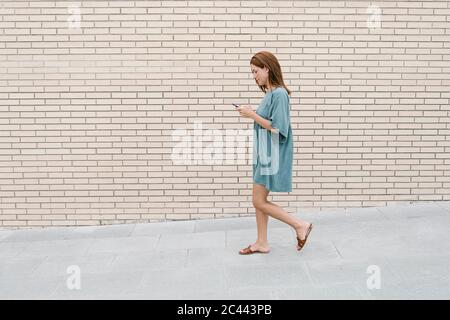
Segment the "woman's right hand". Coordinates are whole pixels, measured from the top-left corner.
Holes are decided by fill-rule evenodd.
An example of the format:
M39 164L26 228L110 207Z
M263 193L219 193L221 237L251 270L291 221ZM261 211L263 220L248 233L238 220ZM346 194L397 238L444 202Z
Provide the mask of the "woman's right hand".
M249 105L242 105L235 109L240 113L241 117L242 116L245 118L252 118L255 113L255 112L251 106Z

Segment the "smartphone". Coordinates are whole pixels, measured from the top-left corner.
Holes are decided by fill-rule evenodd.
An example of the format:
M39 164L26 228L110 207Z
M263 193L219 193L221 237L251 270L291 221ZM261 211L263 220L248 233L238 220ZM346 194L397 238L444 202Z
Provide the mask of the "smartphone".
M233 103L231 104L235 106L235 107L239 107L239 105Z

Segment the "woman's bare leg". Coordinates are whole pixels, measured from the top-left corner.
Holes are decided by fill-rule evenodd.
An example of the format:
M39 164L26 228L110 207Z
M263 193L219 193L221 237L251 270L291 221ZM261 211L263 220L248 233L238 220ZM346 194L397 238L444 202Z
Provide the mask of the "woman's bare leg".
M256 208L262 211L266 214L270 216L286 223L293 227L295 230L297 235L300 239L304 239L305 236L310 223L301 220L296 218L288 213L277 205L267 200L267 198L257 197L253 199L255 208ZM263 185L254 184L254 190L256 187L256 194L262 194L264 189L267 191Z
M257 239L256 243L264 247L268 247L267 231L268 221L268 215L259 209L256 209L257 232Z
M251 245L251 250L267 252L269 251L269 246L267 238L268 215L261 210L255 207L256 214L257 230L257 238L256 242ZM253 192L253 196L252 194L253 199L259 199L259 201L267 201L268 191L264 188L256 188L254 183Z

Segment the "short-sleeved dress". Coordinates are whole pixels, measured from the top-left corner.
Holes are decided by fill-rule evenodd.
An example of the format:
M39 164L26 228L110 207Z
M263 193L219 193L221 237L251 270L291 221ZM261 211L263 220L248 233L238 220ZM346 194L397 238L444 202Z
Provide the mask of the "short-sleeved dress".
M292 192L293 143L292 129L290 122L290 101L289 96L285 88L278 87L271 91L267 91L256 112L260 116L270 121L272 127L278 129L278 133L273 133L261 126L255 121L253 129L253 181L258 184L264 185L267 190L275 192Z

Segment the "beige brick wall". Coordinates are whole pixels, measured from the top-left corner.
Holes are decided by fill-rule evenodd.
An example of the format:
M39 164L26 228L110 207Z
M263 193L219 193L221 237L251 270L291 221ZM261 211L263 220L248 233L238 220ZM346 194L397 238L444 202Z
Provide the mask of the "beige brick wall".
M170 219L208 218L252 214L251 121L237 116L230 103L258 105L263 96L250 77L249 59L260 50L272 51L281 63L286 83L293 92L291 100L294 147L293 193L273 193L271 198L290 212L328 208L377 206L408 201L450 200L450 1L77 1L0 1L0 227L103 224ZM214 137L245 137L238 150L228 144L228 157L211 164L206 161L175 163L173 156L178 140L192 135L197 122Z

